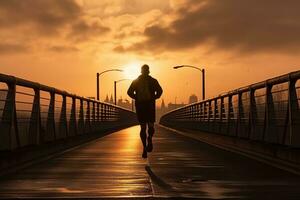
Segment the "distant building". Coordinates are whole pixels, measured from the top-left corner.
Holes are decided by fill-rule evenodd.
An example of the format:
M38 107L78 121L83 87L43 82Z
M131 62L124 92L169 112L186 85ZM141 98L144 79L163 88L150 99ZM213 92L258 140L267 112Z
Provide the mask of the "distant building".
M177 104L169 103L168 106L168 111L169 111L182 107L186 105L187 104L181 103L182 104Z
M122 99L122 97L119 99L118 100L117 105L124 108L131 110L132 109L132 105L131 101L130 101L127 99Z
M109 99L108 95L106 95L106 97L104 101L105 103L114 104L114 101L112 95L111 96Z
M161 102L161 106L156 108L156 113L157 121L159 121L161 117L162 116L168 112L181 107L185 106L187 104L181 103L182 104L173 103L169 103L167 107L163 98L162 100Z
M194 94L192 94L189 98L189 104L195 103L198 102L198 97Z

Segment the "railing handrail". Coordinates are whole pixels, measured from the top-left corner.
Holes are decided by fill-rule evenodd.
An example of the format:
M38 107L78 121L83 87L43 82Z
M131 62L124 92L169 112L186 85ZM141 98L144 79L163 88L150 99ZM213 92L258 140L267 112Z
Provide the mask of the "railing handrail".
M137 123L136 114L131 110L111 104L80 96L35 82L4 74L0 74L0 83L7 85L1 92L6 99L1 99L0 126L1 133L0 136L0 151L6 151L33 145L42 145L48 142L83 134L101 133L101 131L121 127L127 127ZM44 98L46 92L50 98ZM47 103L41 100L47 100ZM28 88L32 91L27 91ZM23 92L24 88L26 92Z
M263 88L267 85L273 85L280 84L286 82L290 79L300 79L300 70L292 72L280 76L255 83L247 86L241 87L237 89L226 92L212 98L207 99L183 106L184 107L177 108L168 112L164 114L164 116L172 113L185 108L202 103L203 103L215 100L216 99L224 98L230 96L236 95L243 92L248 91L250 91L250 89L254 89L255 90Z
M129 111L133 112L130 110L113 104L105 103L107 102L102 102L84 97L83 96L79 96L75 94L70 93L66 91L58 89L54 87L52 87L28 80L13 76L0 73L0 82L3 82L9 84L15 84L19 86L28 87L28 88L37 89L48 92L66 96L68 97L75 98L83 100L90 102L95 102L103 104L112 106L123 110Z
M213 98L181 107L171 111L162 116L160 121L163 125L180 128L192 129L237 137L240 138L282 145L286 145L300 148L300 93L300 86L298 85L300 77L300 71L296 71L290 73L260 82L225 93ZM276 86L283 86L277 89Z

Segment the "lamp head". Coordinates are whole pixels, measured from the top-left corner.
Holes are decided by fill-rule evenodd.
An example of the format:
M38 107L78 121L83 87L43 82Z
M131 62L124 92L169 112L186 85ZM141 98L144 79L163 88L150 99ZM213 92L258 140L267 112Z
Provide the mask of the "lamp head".
M177 69L183 67L183 65L179 65L181 66L175 66L172 68Z

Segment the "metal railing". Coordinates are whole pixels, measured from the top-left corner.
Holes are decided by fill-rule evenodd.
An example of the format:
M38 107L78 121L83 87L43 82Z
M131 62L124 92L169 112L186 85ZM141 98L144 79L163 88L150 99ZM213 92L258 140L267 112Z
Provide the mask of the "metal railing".
M78 135L90 133L117 127L127 126L136 124L137 122L135 113L126 109L116 106L74 95L67 92L16 77L0 74L0 151L11 150L31 145L39 145L44 143Z
M296 147L300 147L300 79L300 71L296 71L279 77L274 78L229 92L221 95L217 97L192 104L186 106L172 111L162 116L160 123L164 125L176 128L185 128L217 133L242 138Z

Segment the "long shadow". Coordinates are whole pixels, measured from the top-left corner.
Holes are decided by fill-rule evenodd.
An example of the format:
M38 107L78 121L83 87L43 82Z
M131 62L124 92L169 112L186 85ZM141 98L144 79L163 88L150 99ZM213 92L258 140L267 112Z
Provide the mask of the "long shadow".
M165 190L169 192L174 193L176 192L174 188L169 184L167 183L159 177L151 170L150 166L146 165L145 168L145 169L150 177L154 184Z

